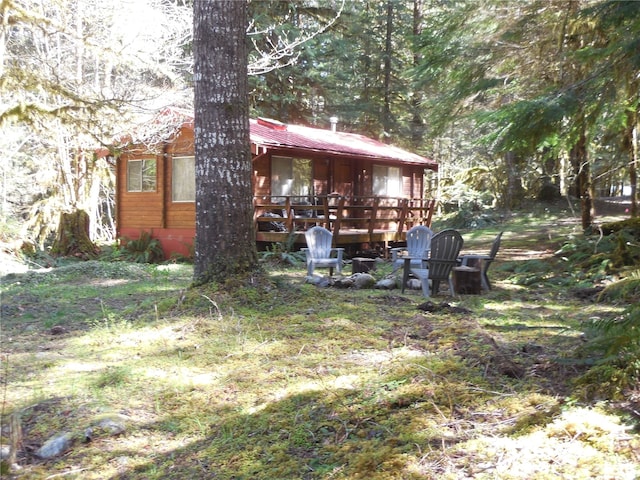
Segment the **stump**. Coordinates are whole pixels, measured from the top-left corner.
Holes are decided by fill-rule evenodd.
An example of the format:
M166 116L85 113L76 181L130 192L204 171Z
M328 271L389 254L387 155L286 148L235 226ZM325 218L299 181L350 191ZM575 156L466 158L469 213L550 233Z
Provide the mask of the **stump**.
M460 266L453 269L453 280L455 292L458 294L481 294L481 276L479 268L467 266Z
M356 257L352 259L352 273L367 273L376 269L376 260L372 258Z
M61 215L56 239L52 247L52 253L56 255L69 256L75 256L83 258L95 258L99 253L99 249L91 240L89 236L89 216L84 210L78 210L73 212L63 212Z

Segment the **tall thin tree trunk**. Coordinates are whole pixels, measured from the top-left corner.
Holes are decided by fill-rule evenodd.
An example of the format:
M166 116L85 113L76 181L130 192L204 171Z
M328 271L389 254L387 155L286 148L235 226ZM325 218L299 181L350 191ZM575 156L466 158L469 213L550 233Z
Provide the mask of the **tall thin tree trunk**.
M83 14L82 10L83 6L81 1L76 1L76 19L75 17L76 26L76 80L75 78L77 88L83 84L83 59L84 51L83 28Z
M7 3L3 2L0 6L1 10L0 11L0 78L2 78L4 74L5 63L6 41L9 25L9 16L8 12L11 6Z
M636 111L630 110L627 113L627 124L625 130L623 131L622 148L625 151L628 158L628 170L630 190L630 214L632 218L638 216L637 181L638 142L637 121L638 117Z
M504 207L508 210L517 208L521 205L523 197L523 189L521 180L521 176L518 157L514 151L505 152L504 158L507 175L507 184L503 201Z
M637 118L638 120L637 112L634 112L634 120L632 128L630 155L629 169L630 189L630 194L631 200L630 213L632 217L638 217L638 196L637 187L638 179L637 170L639 149L638 146L638 127Z
M388 143L390 140L390 133L392 128L391 109L391 74L392 64L391 60L392 56L392 41L393 19L393 3L389 0L387 3L386 28L385 53L384 58L384 100L382 121L384 130L384 141Z
M411 142L414 150L421 146L424 133L423 128L423 120L421 114L421 109L422 97L420 91L414 87L412 92L411 105L412 112L411 129ZM413 5L413 16L412 35L413 33L414 43L421 33L421 26L422 14L421 10L422 4L422 0L414 0ZM420 57L418 53L418 48L414 44L413 67L416 68L420 63Z
M250 153L246 33L247 23L247 5L245 1L225 0L196 0L194 4L195 114L196 198L196 227L194 277L196 285L212 281L225 281L231 275L243 274L257 268L257 255L253 222L252 181L252 166Z
M583 230L587 230L592 226L593 206L593 194L592 190L590 166L588 159L586 144L586 134L583 130L577 142L571 149L569 154L572 166L576 175L576 196L579 198L581 207L581 223Z

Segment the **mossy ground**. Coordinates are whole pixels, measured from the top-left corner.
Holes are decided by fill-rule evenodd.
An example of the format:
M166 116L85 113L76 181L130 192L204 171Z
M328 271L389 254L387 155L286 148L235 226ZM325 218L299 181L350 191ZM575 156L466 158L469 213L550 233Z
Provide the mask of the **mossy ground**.
M304 268L265 268L267 273L223 288L213 285L190 288L192 270L188 265L162 266L93 262L5 277L2 288L3 414L21 412L23 434L17 478L140 479L463 479L637 478L640 440L634 429L636 419L611 399L587 396L584 388L574 382L587 368L569 360L584 341L584 326L591 318L617 315L625 306L574 294L583 284L554 253L577 225L569 219L550 216L521 216L489 229L464 232L466 251L486 249L498 230L506 230L498 260L490 272L495 289L481 295L433 297L430 312L419 308L426 300L417 292L323 289L304 283ZM32 454L46 438L63 430L76 431L97 415L114 414L128 419L125 434L77 444L62 457L44 463Z

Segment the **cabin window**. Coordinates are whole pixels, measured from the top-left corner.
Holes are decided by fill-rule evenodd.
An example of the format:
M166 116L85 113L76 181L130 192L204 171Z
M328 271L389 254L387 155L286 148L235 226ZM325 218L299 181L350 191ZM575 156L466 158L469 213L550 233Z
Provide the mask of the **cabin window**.
M271 193L274 201L285 200L280 196L288 196L309 197L312 193L312 164L311 160L285 157L276 157L272 157L271 174Z
M157 184L157 166L155 158L149 158L145 159L127 160L127 188L128 192L155 192Z
M402 193L402 179L400 167L395 167L379 165L373 165L373 191L374 195L379 196L400 197Z
M190 156L186 157L173 157L172 162L172 202L195 202L195 191L196 187L195 174L195 157Z

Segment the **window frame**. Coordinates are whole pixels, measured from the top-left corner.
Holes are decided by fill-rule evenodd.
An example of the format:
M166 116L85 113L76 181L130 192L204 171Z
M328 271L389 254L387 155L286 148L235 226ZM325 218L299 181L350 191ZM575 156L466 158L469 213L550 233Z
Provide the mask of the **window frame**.
M388 197L395 197L399 198L403 196L403 176L402 167L394 165L374 164L372 170L372 191L375 196ZM381 180L384 180L384 193L379 193ZM397 175L390 175L392 170L397 171ZM381 170L384 169L384 175L381 175ZM389 181L393 179L393 183ZM393 189L393 193L389 191Z
M274 155L271 157L270 178L270 188L272 201L284 201L284 197L305 198L309 198L314 195L313 168L313 160L308 158L281 156L283 155ZM285 181L290 183L287 187L281 179L276 180L274 176L277 173L274 168L277 161L283 161L288 161L288 174ZM296 185L296 180L301 180L296 175L296 162L304 162L308 164L301 167L308 170L308 177L303 180L304 184L300 185ZM279 191L276 192L276 187L280 187ZM288 190L284 194L283 190Z
M179 156L172 156L172 167L171 190L171 195L172 203L195 203L196 195L196 187L195 164L195 155L181 155ZM176 179L176 172L185 170L176 168L176 163L180 163L180 161L187 160L192 160L193 169L192 167L193 183L193 197L190 199L176 199L176 186L177 184ZM189 180L191 179L184 179L183 177L183 181Z
M127 182L126 184L128 193L153 193L157 192L158 186L158 163L156 157L146 157L142 158L127 159ZM135 172L135 176L139 176L139 179L133 177L132 168L135 164L139 165L139 172ZM152 178L152 188L146 187L144 186L149 183ZM136 180L137 188L132 188L132 184L133 180ZM151 165L149 164L153 163L152 169L153 173L148 173ZM147 161L149 165L146 165Z

